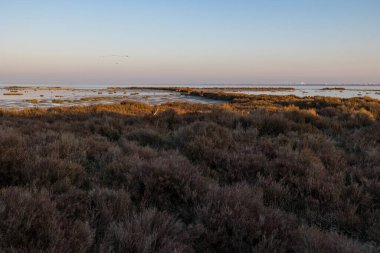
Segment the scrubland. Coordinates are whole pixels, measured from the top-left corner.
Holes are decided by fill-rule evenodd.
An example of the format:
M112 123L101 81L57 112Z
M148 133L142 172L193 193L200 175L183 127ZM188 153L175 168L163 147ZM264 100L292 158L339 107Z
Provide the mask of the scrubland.
M182 91L196 95L225 100L230 103L223 105L172 103L154 107L126 101L118 104L81 107L0 111L0 252L10 252L268 252L378 252L380 248L380 101L368 98L344 99L322 97L300 98L293 96L254 96L203 91Z

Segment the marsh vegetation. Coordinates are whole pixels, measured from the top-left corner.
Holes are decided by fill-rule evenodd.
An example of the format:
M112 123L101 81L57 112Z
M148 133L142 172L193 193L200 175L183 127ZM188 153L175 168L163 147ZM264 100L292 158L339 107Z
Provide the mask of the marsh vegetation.
M181 90L195 96L201 96L230 102L222 105L183 103L176 102L153 106L129 101L107 105L56 107L48 109L2 110L0 115L0 251L9 252L331 252L378 252L380 243L380 100L368 98L343 99L322 97L302 98L291 96L256 96L203 91Z
M6 92L2 94L5 96L21 96L25 94L20 92L14 91L10 92Z

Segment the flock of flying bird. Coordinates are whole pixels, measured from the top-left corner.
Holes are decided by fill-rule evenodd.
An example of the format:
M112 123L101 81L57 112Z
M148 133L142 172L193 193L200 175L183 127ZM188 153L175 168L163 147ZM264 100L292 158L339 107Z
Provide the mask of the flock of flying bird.
M122 59L129 58L129 55L120 55L112 54L114 55L102 56L100 57L103 58L117 58ZM114 63L117 65L121 63L118 61Z

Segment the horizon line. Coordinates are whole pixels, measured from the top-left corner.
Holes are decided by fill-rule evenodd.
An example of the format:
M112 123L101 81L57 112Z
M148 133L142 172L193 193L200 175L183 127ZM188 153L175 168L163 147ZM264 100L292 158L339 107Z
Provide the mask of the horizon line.
M126 86L130 87L137 86L174 86L172 87L179 86L230 86L228 85L235 86L294 86L333 86L331 85L340 86L379 86L380 82L378 83L231 83L227 84L215 83L180 83L156 84L152 83L142 84L143 83L137 84L130 83L126 84L59 84L37 83L0 83L0 86L4 87L9 86L42 86L51 87L72 86L103 86L107 87L118 86Z

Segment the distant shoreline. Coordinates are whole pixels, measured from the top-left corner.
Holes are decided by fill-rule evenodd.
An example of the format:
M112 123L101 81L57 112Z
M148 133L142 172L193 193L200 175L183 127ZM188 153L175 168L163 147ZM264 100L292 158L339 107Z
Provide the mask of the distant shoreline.
M74 89L72 88L81 89L101 89L109 87L130 88L130 87L149 88L163 87L168 88L178 87L185 88L183 87L200 88L247 88L270 87L313 87L317 86L328 87L350 87L354 86L367 87L380 86L380 83L366 84L328 84L115 84L93 85L86 85L64 84L60 85L48 84L0 84L0 88L12 87L23 88L44 88L67 89Z

